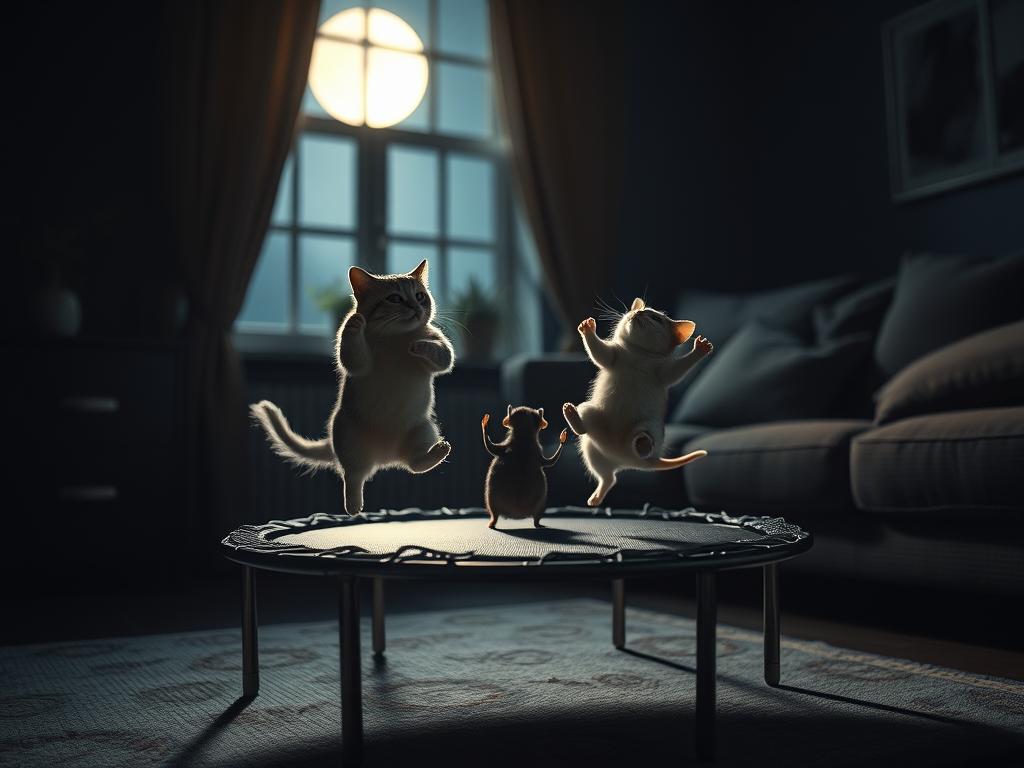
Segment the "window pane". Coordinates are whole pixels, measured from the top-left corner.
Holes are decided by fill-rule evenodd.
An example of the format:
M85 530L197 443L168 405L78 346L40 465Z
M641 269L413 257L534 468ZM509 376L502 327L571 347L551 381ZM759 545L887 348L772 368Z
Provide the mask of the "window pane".
M293 157L289 155L282 172L272 217L272 222L276 224L287 224L291 222L292 202Z
M477 137L485 137L491 134L491 97L489 83L489 72L485 68L445 63L438 63L435 69L439 82L439 103L438 130L442 132Z
M422 260L427 259L429 263L428 281L436 288L441 285L440 262L438 256L438 249L436 245L391 241L388 246L387 259L387 269L389 274L396 274L408 272L417 266Z
M460 294L466 291L469 287L471 279L475 279L479 286L488 293L494 293L496 286L496 273L494 252L488 249L452 247L447 250L448 257L447 265L449 270L448 289L449 301L453 300Z
M411 131L428 132L430 129L429 116L431 93L432 82L428 79L426 90L419 104L413 112L406 118L395 125L395 127Z
M372 128L392 126L406 119L422 105L428 84L428 62L425 55L372 46L366 51L367 67L366 94L366 124Z
M442 52L479 58L488 58L490 53L489 25L486 0L439 0L439 47Z
M308 90L319 105L318 111L311 112L320 116L324 113L341 122L351 125L362 125L364 121L366 101L363 91L366 80L364 75L365 49L359 44L340 41L321 36L317 38L313 48L307 86Z
M434 236L438 234L438 151L413 148L405 146L389 146L387 156L387 224L389 232Z
M316 99L308 85L307 86L304 93L302 104L302 112L305 114L325 118L331 117L323 108Z
M300 331L333 333L337 326L337 319L330 309L321 308L317 302L325 299L325 290L344 296L350 295L350 289L347 276L348 268L354 264L355 250L353 238L312 235L305 235L300 238L299 247L299 315Z
M300 139L299 147L300 167L300 221L306 225L351 228L355 225L356 152L355 142L350 139L320 136L306 133Z
M542 277L533 236L528 224L520 208L516 206L515 210L516 252L518 257L514 271L516 283L516 311L513 316L506 318L506 322L512 323L512 331L516 334L517 350L523 353L539 353L543 348L541 288Z
M362 0L321 0L318 27L335 15L350 8L363 6Z
M266 237L252 277L249 284L245 301L237 323L249 330L284 332L288 330L289 235L271 230Z
M494 165L492 161L464 155L450 154L447 159L448 188L447 201L447 237L493 241L495 234L494 211Z
M429 34L430 30L428 0L374 0L371 5L394 13L411 26L419 37L425 47L430 48L431 44Z

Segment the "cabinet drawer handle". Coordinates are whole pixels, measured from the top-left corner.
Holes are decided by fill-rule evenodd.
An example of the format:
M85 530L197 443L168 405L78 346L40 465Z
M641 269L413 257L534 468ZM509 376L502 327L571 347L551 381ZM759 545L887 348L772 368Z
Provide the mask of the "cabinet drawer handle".
M60 489L59 495L61 500L77 502L102 502L115 500L118 496L118 491L115 486L105 485L84 485L80 486L69 486Z
M60 402L61 407L67 410L83 413L113 413L118 411L120 407L119 399L112 397L82 396L64 397Z

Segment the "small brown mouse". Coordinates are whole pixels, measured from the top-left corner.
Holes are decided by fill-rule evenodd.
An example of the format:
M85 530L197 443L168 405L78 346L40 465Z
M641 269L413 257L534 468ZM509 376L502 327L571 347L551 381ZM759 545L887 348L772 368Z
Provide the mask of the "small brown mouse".
M521 406L514 409L510 405L502 423L508 430L507 439L495 445L489 438L486 430L491 414L484 414L481 424L484 447L494 458L488 470L485 483L485 505L490 517L489 528L495 528L499 518L523 519L533 517L535 527L541 527L540 518L545 506L548 488L544 468L555 465L569 432L563 428L559 438L559 446L550 458L543 456L539 440L539 432L548 426L542 410Z

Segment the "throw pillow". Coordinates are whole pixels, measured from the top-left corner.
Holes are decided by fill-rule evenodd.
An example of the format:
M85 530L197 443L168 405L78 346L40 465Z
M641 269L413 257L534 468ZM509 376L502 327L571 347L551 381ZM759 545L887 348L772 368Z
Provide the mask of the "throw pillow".
M923 254L907 256L902 262L892 304L882 324L875 346L875 358L884 372L890 377L918 358L965 336L1024 318L1024 253L995 260L982 259L960 256Z
M800 332L810 332L810 311L819 303L828 301L848 291L856 284L856 280L848 275L753 293L725 293L697 290L686 291L680 296L674 317L693 320L697 325L696 332L707 337L720 349L745 322L755 319L763 319L778 327L787 328Z
M848 375L870 358L871 334L857 334L819 344L806 342L793 331L754 321L742 327L723 351L718 351L707 361L705 373L687 389L675 415L677 421L723 427L789 419L816 418L830 415L830 407Z
M896 282L894 276L868 285L842 296L831 303L821 304L814 308L812 315L816 337L820 340L834 339L854 333L869 332L876 335L891 303Z
M877 393L875 419L878 424L884 424L911 416L946 411L1024 405L1024 320L983 332L944 347L920 358L902 370Z

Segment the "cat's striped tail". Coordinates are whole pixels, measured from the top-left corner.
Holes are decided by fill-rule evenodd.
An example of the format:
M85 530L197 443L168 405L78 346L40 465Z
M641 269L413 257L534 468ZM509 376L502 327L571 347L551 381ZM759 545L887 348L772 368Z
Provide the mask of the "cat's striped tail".
M307 467L312 470L331 467L335 465L335 455L328 439L311 440L294 433L280 408L270 401L264 400L250 406L250 414L264 429L274 452L293 463Z
M660 458L654 461L653 469L657 471L676 469L703 457L707 455L707 450L697 450L684 455L670 459Z

